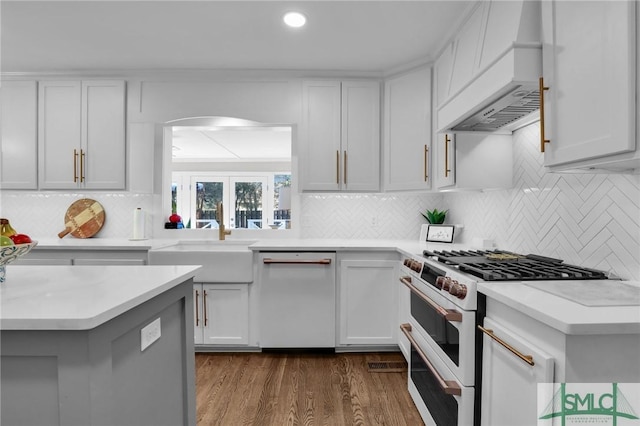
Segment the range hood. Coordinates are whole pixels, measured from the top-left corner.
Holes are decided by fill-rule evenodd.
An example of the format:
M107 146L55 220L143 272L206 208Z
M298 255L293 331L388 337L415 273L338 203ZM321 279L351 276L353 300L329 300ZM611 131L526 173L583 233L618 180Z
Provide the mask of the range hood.
M457 80L456 88L437 106L436 126L439 132L454 131L498 132L508 133L539 118L539 79L542 75L542 44L540 40L540 5L526 1L506 4L494 1L487 7L489 11L486 26L492 25L492 37L486 36L481 32L477 50L457 50L453 55L452 69L463 64L475 64L476 68L464 83ZM502 36L510 38L496 42L498 32ZM495 28L507 28L501 33ZM475 55L473 59L461 55ZM460 32L465 30L464 24ZM458 71L457 75L465 74Z
M539 89L526 86L518 85L512 91L486 106L481 109L476 113L464 119L460 122L452 127L451 130L458 131L474 131L491 132L503 130L514 130L535 120L539 119L539 112L540 104Z

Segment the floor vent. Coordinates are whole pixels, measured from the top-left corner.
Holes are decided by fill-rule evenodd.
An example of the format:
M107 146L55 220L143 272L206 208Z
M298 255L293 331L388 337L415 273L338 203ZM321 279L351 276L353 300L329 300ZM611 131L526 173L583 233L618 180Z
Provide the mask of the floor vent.
M392 372L402 372L407 371L407 362L390 362L378 361L376 362L368 362L368 371L371 372L381 373Z

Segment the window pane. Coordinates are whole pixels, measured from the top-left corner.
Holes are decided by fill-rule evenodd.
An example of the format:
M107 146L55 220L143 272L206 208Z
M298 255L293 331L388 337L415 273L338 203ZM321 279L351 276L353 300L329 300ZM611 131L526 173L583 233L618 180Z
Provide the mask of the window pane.
M196 224L191 226L193 228L218 228L218 223L216 220L216 207L218 203L223 201L223 190L224 186L222 182L196 182Z
M251 182L235 181L235 222L233 225L234 228L259 229L266 227L263 221L263 182Z
M291 174L276 174L274 177L274 199L273 224L279 229L290 229L291 209Z

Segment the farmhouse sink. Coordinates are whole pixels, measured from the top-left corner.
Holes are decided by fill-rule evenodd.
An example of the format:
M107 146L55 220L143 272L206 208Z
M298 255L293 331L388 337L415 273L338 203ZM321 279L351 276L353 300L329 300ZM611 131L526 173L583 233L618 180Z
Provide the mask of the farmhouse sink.
M203 265L202 269L197 272L194 278L194 282L214 282L227 283L240 282L245 283L253 281L253 253L248 247L257 241L251 240L227 240L223 241L211 240L203 241L197 240L180 241L173 245L149 251L149 264L154 265Z

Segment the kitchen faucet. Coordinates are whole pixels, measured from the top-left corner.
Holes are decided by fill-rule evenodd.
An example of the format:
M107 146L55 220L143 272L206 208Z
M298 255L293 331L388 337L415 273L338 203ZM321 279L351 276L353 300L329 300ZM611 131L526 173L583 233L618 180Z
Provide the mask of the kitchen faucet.
M216 219L219 225L219 240L225 240L226 235L230 235L231 231L225 229L224 220L223 206L222 202L218 202L220 203L217 203L216 214Z

